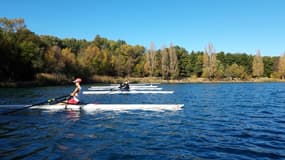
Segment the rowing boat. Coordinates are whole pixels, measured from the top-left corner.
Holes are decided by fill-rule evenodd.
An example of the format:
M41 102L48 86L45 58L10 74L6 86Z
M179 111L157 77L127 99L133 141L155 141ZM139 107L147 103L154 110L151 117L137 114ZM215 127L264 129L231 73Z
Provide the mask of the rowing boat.
M91 86L90 89L114 89L119 88L119 86ZM152 88L156 88L159 86L134 86L130 85L130 88L136 89L140 88L138 89Z
M146 88L134 87L136 88L131 87L130 89L131 91L135 90L133 91L138 90L162 90L162 88ZM92 87L94 88L91 87L87 89L90 90L97 90L98 91L111 90L115 91L116 90L121 90L118 88L109 88L111 89L107 88L96 88Z
M128 85L135 86L151 86L161 84L159 83L132 83ZM111 86L117 86L120 84L111 84Z
M173 91L160 91L148 90L150 91L144 90L137 90L123 91L117 90L119 91L83 91L83 94L172 94L175 92Z
M89 112L100 110L108 111L125 110L152 110L156 111L171 110L180 110L183 108L184 104L96 104L76 105L70 105L59 104L55 105L44 105L34 106L30 108L32 109L36 109L55 110L61 110L66 109L79 110L83 110Z

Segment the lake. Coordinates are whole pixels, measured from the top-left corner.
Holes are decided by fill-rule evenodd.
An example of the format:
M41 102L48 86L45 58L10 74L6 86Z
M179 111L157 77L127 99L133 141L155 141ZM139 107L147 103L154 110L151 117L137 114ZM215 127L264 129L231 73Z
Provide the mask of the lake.
M177 111L142 111L138 110L130 111L97 111L92 113L66 110L55 112L50 112L43 110L35 110L29 109L7 115L0 115L0 155L1 159L94 159L180 159L215 159L219 160L238 159L285 159L285 83L215 83L213 84L158 84L165 90L173 90L175 94L143 94L121 95L81 95L81 99L86 103L98 103L102 104L117 103L149 103L160 104L171 103L175 104L179 103L184 104L184 109ZM0 88L0 106L15 104L31 104L67 94L73 90L73 86L60 86L55 87L19 88ZM7 108L0 107L1 113L7 112ZM83 85L83 90L87 90L91 85Z

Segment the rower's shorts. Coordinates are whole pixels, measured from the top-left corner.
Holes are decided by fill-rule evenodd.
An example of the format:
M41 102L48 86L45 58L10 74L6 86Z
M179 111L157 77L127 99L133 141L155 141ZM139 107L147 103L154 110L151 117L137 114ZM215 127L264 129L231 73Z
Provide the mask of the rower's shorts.
M69 104L78 104L79 102L79 100L75 97L70 98L67 102Z

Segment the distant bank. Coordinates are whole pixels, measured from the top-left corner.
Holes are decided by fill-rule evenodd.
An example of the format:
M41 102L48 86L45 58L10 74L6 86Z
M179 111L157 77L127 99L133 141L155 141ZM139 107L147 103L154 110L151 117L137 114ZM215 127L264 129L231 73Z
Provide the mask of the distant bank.
M248 82L252 83L269 82L285 82L285 80L278 79L272 78L252 78L247 80L235 79L210 80L206 78L184 78L176 80L166 80L159 77L119 77L99 76L95 76L89 79L84 79L83 84L99 83L108 84L116 84L123 83L125 80L129 80L131 84L132 83L243 83ZM13 88L18 87L24 87L43 86L48 86L67 85L71 85L72 83L71 81L65 80L49 80L41 81L35 80L37 81L28 81L6 82L0 82L0 87L3 88L9 87Z

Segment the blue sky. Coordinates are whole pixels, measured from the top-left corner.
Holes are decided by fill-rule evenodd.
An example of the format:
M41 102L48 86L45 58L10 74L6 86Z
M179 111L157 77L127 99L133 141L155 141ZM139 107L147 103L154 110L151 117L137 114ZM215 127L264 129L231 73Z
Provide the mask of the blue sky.
M15 18L23 18L28 28L32 31L39 35L52 35L61 38L71 38L91 40L98 34L103 37L113 40L123 40L132 45L142 45L149 48L151 41L155 44L156 50L171 43L183 47L189 51L203 51L208 43L212 43L217 52L221 51L233 53L240 53L255 54L259 48L262 56L279 56L285 52L285 0L9 0L1 1L0 10L0 17Z

